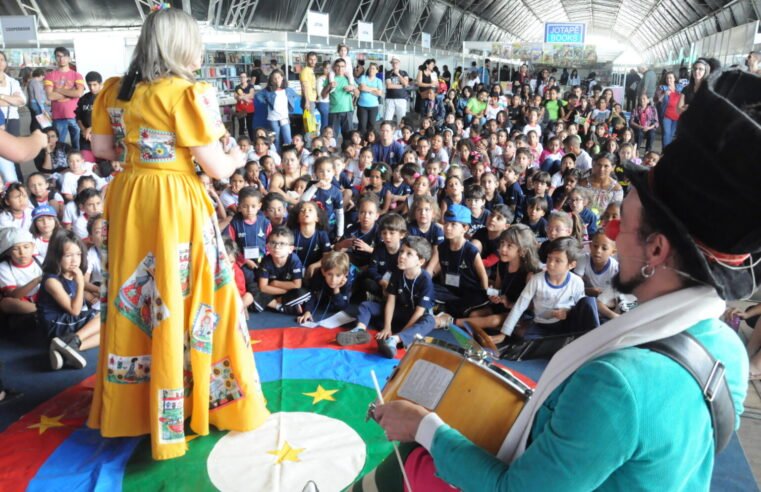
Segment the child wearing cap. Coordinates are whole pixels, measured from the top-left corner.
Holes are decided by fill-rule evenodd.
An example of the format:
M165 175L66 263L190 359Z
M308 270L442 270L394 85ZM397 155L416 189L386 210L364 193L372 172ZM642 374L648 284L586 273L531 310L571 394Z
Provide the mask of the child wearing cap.
M454 203L444 215L444 227L445 241L439 247L439 275L440 284L436 284L435 289L436 302L444 305L447 312L455 316L459 317L469 311L484 306L489 302L485 292L488 286L488 277L480 254L475 245L468 241L465 237L471 223L471 212L465 207Z
M51 237L60 229L60 225L57 216L56 210L49 204L43 204L34 208L32 212L32 224L30 231L34 239L36 250L36 254L42 262L46 255Z
M36 303L42 272L40 265L34 260L34 238L28 230L11 227L0 228L0 291L4 295L0 302L0 311L9 314L31 314L37 312Z
M387 296L385 304L365 300L360 306L357 327L347 332L338 333L337 344L344 346L370 342L370 336L366 329L373 320L383 319L383 329L377 335L379 352L385 357L394 358L400 343L407 347L413 343L416 335L424 336L435 328L435 321L431 311L433 306L434 288L430 274L421 267L430 259L431 245L422 237L410 236L403 239L398 258L398 270L392 275L386 290Z

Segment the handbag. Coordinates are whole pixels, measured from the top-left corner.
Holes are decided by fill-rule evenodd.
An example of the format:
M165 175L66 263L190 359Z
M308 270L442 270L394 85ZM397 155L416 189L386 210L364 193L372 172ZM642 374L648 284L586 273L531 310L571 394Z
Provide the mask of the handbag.
M315 117L309 109L304 109L303 114L303 123L305 132L309 133L313 133L317 131L317 125Z

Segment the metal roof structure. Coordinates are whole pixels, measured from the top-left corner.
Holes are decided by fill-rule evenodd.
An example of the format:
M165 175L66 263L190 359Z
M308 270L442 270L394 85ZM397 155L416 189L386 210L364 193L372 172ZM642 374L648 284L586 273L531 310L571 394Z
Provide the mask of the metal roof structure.
M419 44L422 31L432 33L432 47L458 49L463 41L542 41L544 22L585 22L589 34L606 35L629 44L638 52L654 55L680 49L701 38L760 18L761 0L423 0L171 0L171 4L216 27L245 30L302 31L306 30L306 12L312 10L329 13L331 34L347 37L355 36L357 21L373 22L375 38L405 44ZM8 0L0 3L0 15L39 15L41 30L84 29L136 26L156 0Z

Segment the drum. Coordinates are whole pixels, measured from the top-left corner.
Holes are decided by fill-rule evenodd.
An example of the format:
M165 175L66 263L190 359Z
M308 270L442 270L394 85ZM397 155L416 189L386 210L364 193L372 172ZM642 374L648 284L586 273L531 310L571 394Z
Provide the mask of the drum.
M496 455L506 436L533 391L527 383L519 379L507 369L497 365L480 350L466 350L433 338L428 338L414 342L390 377L383 391L383 396L386 402L399 399L409 400L437 413L441 419L480 447Z

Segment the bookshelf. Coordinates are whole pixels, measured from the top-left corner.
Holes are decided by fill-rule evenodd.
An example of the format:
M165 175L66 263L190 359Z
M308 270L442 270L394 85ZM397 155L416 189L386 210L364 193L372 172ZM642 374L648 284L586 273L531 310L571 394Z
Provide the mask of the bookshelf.
M204 64L200 71L199 79L207 82L216 87L219 92L232 93L234 88L239 82L240 73L251 73L254 68L254 60L260 60L262 70L266 73L271 72L270 60L277 60L278 68L286 63L285 52L212 50L205 53Z

